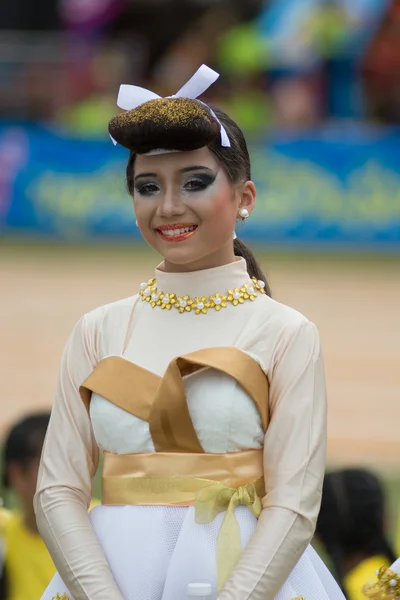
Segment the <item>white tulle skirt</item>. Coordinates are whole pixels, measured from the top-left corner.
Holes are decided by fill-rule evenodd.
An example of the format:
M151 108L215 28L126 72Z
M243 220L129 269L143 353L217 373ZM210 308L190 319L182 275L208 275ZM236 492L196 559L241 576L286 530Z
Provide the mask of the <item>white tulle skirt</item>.
M213 590L213 599L217 597L216 584L216 542L223 515L218 515L211 524L201 525L194 523L194 507L132 506L101 506L93 507L90 516L92 524L105 553L116 582L125 600L187 600L186 590L189 583L211 583ZM343 594L327 568L314 550L309 546L277 595L275 600L289 600L303 595L307 600L344 600ZM246 507L238 507L235 512L240 526L242 546L246 546L256 526L256 519ZM65 593L73 600L72 596L57 573L43 595L41 600L52 600L57 593L61 595Z

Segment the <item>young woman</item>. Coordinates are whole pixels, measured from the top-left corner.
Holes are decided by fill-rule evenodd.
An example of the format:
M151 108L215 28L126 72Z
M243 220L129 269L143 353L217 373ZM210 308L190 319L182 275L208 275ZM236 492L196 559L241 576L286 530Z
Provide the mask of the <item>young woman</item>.
M321 507L316 530L319 537L332 561L337 578L348 600L362 600L364 597L362 589L364 584L382 567L388 568L395 560L395 555L385 533L385 509L384 492L378 478L372 473L363 469L344 469L331 472L326 475L324 481Z
M250 218L256 199L256 188L251 180L249 155L243 133L227 115L196 100L216 74L204 65L176 96L163 99L143 89L127 86L121 88L119 105L128 110L114 118L108 127L112 138L130 150L127 172L128 189L133 199L137 223L145 241L164 258L136 295L87 313L76 326L65 348L58 387L43 455L35 504L39 528L60 571L42 598L48 600L54 597L97 600L185 600L189 583L210 583L213 596L225 600L288 600L303 594L309 600L343 599L341 590L309 545L319 510L325 462L326 420L325 382L318 333L315 325L294 310L271 299L267 282L250 251L234 235L236 221ZM92 479L97 469L99 449L104 453L102 505L87 515Z

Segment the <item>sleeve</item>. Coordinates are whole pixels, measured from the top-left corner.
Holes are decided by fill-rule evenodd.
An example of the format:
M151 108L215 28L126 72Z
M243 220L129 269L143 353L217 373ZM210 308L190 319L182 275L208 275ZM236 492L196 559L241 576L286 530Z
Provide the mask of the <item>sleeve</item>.
M49 425L43 449L34 504L38 528L47 546L59 573L75 600L124 600L115 582L101 547L89 521L88 510L91 499L92 479L98 466L98 449L93 433L89 416L79 394L79 386L92 371L96 363L94 343L95 333L91 333L86 315L77 324L68 341L62 358L59 380Z
M282 342L270 379L270 421L264 444L264 468L266 495L263 500L263 508L255 531L244 551L232 575L220 595L219 600L273 600L310 542L313 535L320 506L326 455L326 396L324 372L317 328L311 323L305 320L293 335Z

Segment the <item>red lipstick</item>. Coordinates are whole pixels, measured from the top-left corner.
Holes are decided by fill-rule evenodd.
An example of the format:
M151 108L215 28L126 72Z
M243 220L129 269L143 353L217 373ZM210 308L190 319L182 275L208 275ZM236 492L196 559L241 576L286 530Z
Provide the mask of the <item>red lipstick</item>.
M190 223L176 223L172 224L162 225L156 228L157 232L163 240L170 242L178 242L183 241L187 239L196 231L197 225Z

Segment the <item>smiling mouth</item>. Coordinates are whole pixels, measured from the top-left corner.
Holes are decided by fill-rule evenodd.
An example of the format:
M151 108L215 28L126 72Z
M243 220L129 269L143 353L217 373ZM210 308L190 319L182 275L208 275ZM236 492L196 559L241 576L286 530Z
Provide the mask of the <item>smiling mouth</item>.
M156 228L157 233L159 234L162 239L171 242L177 242L186 240L189 237L197 230L198 226L191 224L190 225L178 223L179 224L167 225Z

